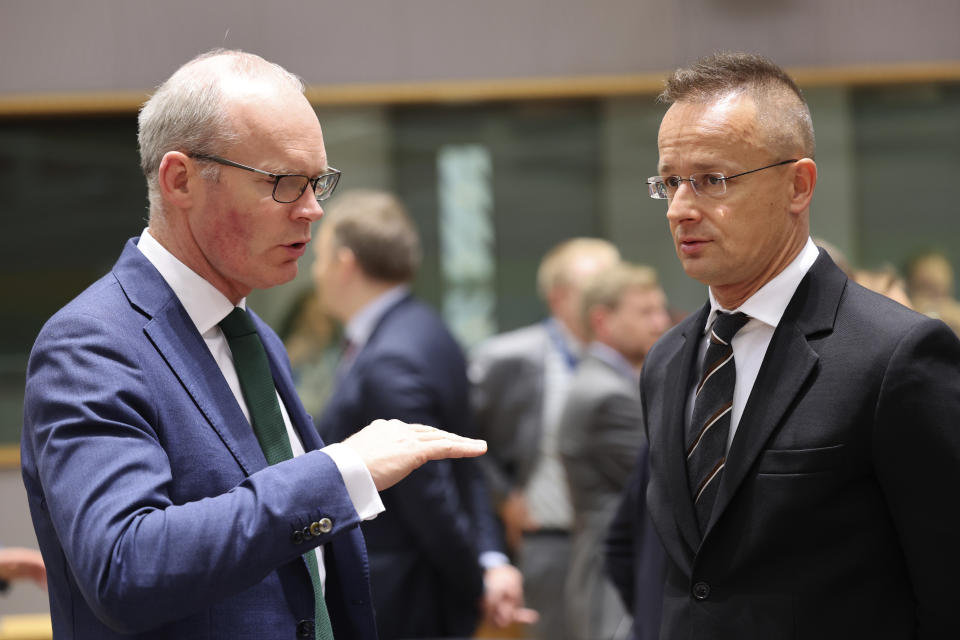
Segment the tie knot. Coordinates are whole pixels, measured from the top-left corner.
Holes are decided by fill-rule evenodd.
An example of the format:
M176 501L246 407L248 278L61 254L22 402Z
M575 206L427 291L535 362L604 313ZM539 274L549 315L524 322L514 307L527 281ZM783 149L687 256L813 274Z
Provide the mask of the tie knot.
M731 314L722 312L717 315L712 328L713 336L718 339L724 344L728 344L736 334L748 321L751 317L741 312Z
M250 316L241 307L235 307L232 312L225 317L219 324L222 330L228 339L237 338L256 333L256 329Z

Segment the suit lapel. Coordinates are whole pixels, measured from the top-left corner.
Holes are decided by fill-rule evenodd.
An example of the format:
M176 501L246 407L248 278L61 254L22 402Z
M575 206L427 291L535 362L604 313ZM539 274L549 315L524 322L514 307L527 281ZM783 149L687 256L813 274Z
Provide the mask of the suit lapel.
M204 341L176 296L153 266L131 240L127 245L114 268L114 274L132 305L150 317L143 330L176 376L186 391L246 474L251 474L265 467L266 461L251 428Z
M820 256L799 285L773 335L740 421L727 458L711 520L706 530L705 537L730 502L776 429L784 422L791 406L804 389L808 380L816 369L819 357L808 341L808 336L832 330L841 295L846 284L846 277L821 250Z
M664 428L660 432L666 461L664 465L668 479L667 483L677 525L690 549L696 551L700 542L700 535L686 471L685 425L688 397L698 365L697 359L699 339L709 311L708 303L687 323L682 332L682 343L668 363L664 380L667 396L665 400Z

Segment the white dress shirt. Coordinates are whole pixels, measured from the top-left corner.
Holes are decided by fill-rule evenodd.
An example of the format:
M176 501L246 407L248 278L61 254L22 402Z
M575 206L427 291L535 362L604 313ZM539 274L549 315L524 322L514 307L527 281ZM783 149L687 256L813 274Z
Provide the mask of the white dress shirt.
M218 324L233 310L234 306L219 290L176 258L149 233L149 229L144 229L137 246L170 286L203 338L249 423L250 419L249 410L244 399L228 342ZM351 500L361 519L368 520L385 510L368 469L356 452L338 442L320 449L333 460L341 474ZM278 393L277 398L294 457L305 454L303 445L291 422L286 408ZM316 552L321 580L325 583L325 569L321 547L317 547ZM237 306L245 309L245 298Z
M732 339L736 378L727 445L727 451L733 440L741 417L773 335L788 305L800 283L819 255L819 250L809 237L802 250L787 267L763 286L735 310L723 309L717 302L711 289L708 294L711 308L700 342L698 362L702 363L707 349L709 331L719 312L743 312L751 318ZM696 383L688 395L686 418L688 426L693 412Z

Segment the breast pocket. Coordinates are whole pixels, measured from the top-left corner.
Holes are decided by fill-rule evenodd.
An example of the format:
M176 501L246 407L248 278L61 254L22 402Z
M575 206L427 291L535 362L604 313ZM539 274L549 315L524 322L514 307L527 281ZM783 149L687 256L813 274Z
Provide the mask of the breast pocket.
M757 470L758 475L792 475L822 473L840 470L844 467L846 460L846 452L845 445L840 444L823 447L800 449L773 449L764 451L759 458Z

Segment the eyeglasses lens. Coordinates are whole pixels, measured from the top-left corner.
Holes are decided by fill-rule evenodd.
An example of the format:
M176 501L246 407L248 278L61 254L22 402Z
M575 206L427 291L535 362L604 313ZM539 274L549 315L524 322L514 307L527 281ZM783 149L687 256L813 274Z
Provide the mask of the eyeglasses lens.
M278 202L285 203L295 202L302 194L310 181L304 176L289 175L278 178L274 191L274 197Z

